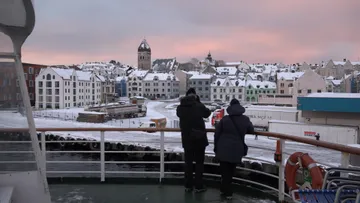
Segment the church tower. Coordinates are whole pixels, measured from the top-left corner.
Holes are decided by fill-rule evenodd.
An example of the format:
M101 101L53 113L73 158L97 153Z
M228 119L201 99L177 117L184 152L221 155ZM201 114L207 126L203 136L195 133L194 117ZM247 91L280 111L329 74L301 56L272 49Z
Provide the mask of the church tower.
M143 39L143 40L140 44L138 48L138 68L142 70L150 70L152 66L151 61L151 49L149 45L146 40L147 39Z

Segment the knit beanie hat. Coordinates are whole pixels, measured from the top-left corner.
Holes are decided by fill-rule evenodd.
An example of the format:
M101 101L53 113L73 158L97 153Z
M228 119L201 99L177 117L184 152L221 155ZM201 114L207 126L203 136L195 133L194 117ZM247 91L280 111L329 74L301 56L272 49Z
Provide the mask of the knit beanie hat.
M196 96L196 92L194 88L188 88L190 89L186 92L186 96L188 96L190 94L195 94Z
M239 104L241 103L236 99L235 98L231 100L230 105L234 105Z

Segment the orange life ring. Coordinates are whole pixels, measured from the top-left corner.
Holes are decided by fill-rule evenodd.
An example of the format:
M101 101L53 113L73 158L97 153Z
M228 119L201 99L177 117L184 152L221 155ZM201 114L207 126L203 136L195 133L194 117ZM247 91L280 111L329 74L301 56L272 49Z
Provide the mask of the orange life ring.
M301 163L302 167L306 167L310 172L312 179L312 189L320 189L322 188L323 180L323 172L322 170L316 163L307 153L295 152L288 159L285 168L285 173L286 183L289 188L289 191L295 190L300 188L296 185L296 175L297 171L300 167L300 165L299 160Z

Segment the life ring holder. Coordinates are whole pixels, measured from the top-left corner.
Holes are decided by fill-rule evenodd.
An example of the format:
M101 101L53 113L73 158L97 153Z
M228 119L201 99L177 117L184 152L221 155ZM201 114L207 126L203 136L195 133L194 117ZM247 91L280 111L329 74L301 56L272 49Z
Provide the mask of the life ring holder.
M285 168L285 173L286 183L289 188L289 193L293 190L299 189L299 188L296 183L296 176L297 170L304 167L308 169L312 178L311 189L320 189L322 188L323 180L323 171L311 157L306 153L298 152L294 152L288 159Z

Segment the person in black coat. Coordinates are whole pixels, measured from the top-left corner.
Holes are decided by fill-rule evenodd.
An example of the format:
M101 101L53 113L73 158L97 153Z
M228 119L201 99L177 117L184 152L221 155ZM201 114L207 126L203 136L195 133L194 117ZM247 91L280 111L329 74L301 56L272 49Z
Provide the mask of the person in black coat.
M180 100L180 104L177 108L177 116L179 117L180 123L182 146L184 148L185 164L185 187L188 192L192 191L194 185L195 187L195 192L201 192L205 191L202 179L204 169L205 149L209 144L208 139L206 135L205 128L205 123L203 119L210 116L211 112L205 105L200 102L199 98L196 94L195 89L191 88L187 92L185 97ZM193 164L194 160L196 162L195 171L195 186L193 180Z
M220 169L222 178L221 185L221 194L225 196L228 200L232 198L232 191L231 186L232 180L237 164L241 163L243 157L247 155L247 146L245 143L245 134L254 134L254 128L252 123L249 118L242 114L245 112L245 108L241 105L237 99L232 99L229 106L226 110L229 115L223 117L220 121L216 126L214 138L214 150L216 157L220 162Z

